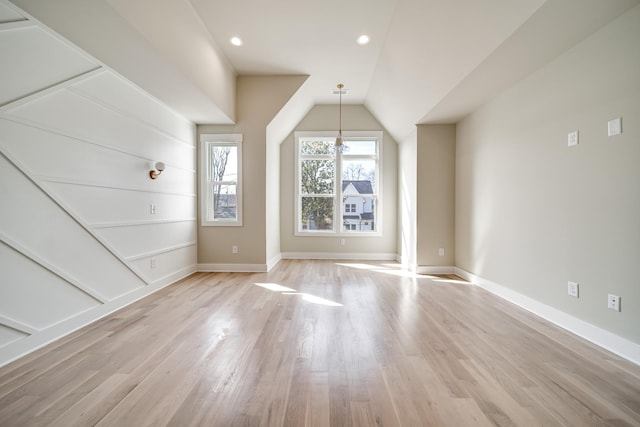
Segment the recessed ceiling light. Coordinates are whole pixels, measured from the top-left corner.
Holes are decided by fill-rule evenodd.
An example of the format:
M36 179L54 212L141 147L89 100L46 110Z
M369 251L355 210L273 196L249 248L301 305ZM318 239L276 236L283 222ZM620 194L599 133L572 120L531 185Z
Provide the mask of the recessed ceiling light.
M361 45L365 45L369 43L370 39L370 38L368 35L364 34L362 35L360 35L357 40L357 43Z
M243 41L238 37L235 36L230 39L231 44L232 44L235 46L241 46L243 43Z

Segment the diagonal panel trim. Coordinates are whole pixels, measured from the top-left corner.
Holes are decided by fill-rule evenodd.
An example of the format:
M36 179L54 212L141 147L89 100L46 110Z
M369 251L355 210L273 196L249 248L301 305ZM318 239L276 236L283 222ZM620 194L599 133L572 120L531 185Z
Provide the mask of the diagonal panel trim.
M65 88L77 82L102 71L102 67L100 66L87 71L58 82L33 92L24 95L18 98L12 99L4 103L0 104L0 113L4 112L11 109L27 103L60 89Z
M0 325L2 325L15 330L22 333L26 334L31 335L40 331L41 330L26 324L22 322L17 321L6 316L0 314Z
M45 260L45 259L31 251L14 240L1 231L0 232L0 241L15 251L24 256L55 275L64 281L80 290L94 299L103 304L109 301L109 298L102 295L97 291L89 287L84 285L69 274L61 270Z
M36 180L32 177L27 168L21 165L7 153L5 153L0 147L0 154L33 184L48 198L66 214L70 219L76 223L97 242L112 256L128 270L145 285L149 285L149 282L134 268L130 265L88 226L75 215L73 213L69 208L63 205L60 201L55 198Z

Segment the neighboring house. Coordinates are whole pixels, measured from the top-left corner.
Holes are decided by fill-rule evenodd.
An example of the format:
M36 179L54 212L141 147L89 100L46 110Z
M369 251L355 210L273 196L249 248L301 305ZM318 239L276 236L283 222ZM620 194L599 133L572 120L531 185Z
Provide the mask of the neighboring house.
M237 205L236 194L220 194L216 196L217 202L215 209L215 214L216 218L221 219L236 219Z
M375 203L372 196L373 190L371 181L367 180L342 180L343 205L344 203L343 226L345 231L375 231L375 220L374 215Z

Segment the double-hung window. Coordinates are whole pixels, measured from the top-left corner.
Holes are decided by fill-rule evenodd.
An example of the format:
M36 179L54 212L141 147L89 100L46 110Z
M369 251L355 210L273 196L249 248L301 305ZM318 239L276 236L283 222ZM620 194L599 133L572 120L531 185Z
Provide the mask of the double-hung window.
M201 184L201 225L206 226L242 226L242 134L201 134L201 153L202 165Z
M382 132L343 132L344 143L350 148L347 152L340 152L334 149L335 132L296 132L297 173L296 178L296 234L310 236L345 235L380 235L381 225L381 178L380 180Z

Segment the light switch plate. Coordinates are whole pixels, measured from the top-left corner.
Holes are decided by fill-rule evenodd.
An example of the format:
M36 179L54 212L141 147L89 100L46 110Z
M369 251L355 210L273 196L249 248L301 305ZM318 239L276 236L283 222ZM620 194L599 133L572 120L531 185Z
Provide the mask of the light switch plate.
M608 136L613 136L618 135L622 133L621 120L621 118L614 118L616 119L609 120L608 123Z

